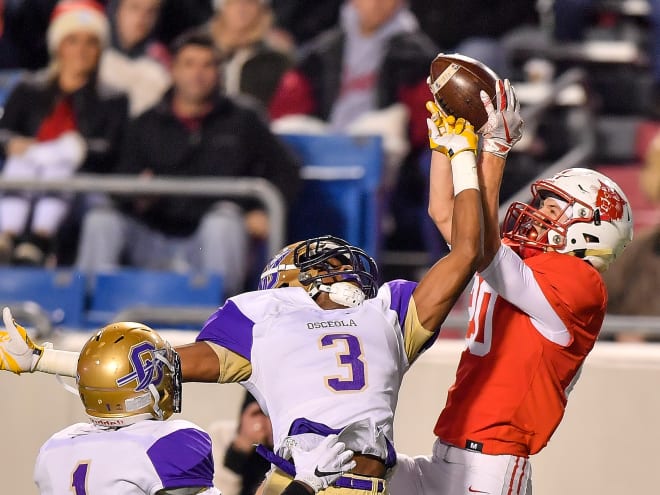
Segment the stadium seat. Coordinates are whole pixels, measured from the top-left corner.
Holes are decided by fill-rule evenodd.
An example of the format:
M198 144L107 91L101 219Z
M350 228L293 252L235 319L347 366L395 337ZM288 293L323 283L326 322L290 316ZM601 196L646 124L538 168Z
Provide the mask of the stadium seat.
M301 173L303 180L303 187L290 211L288 237L292 241L327 234L337 235L364 249L373 256L377 256L380 245L380 205L379 196L383 170L384 157L381 138L376 136L359 137L344 135L308 135L280 134L281 138L290 145L302 160L303 166Z
M0 303L11 307L15 305L19 306L27 302L35 303L42 310L46 313L52 326L56 326L76 328L81 326L85 297L85 278L83 274L74 270L19 267L2 267L0 271Z
M190 321L190 312L185 310L198 309L203 321L221 304L223 292L222 281L220 275L184 274L162 271L154 271L135 269L123 269L94 275L89 309L86 318L87 326L102 326L112 321L139 319L129 316L140 315L139 321L159 328L165 327L184 328Z

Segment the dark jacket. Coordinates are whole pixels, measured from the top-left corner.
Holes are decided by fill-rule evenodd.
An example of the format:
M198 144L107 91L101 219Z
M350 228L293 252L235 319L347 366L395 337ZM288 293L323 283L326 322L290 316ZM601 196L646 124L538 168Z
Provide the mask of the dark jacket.
M125 95L96 82L95 78L72 95L73 108L79 133L85 138L88 148L87 157L79 170L92 173L109 173L116 166L121 139L128 117L128 101ZM35 137L43 121L52 111L62 94L53 78L47 77L44 72L33 76L18 84L9 97L0 120L0 144L4 152L4 147L11 138L16 136Z
M172 112L171 95L169 92L160 103L137 118L128 129L118 172L126 174L137 174L149 169L156 176L203 177L262 177L273 183L281 192L288 203L292 200L300 187L299 164L291 153L269 129L267 125L251 110L225 97L219 97L210 113L203 118L199 129L192 131ZM167 235L188 236L194 232L203 215L219 198L178 197L174 198L160 198L147 209L138 211L124 204L124 209L146 223L150 227ZM253 201L239 201L234 198L227 198L248 210L261 206Z

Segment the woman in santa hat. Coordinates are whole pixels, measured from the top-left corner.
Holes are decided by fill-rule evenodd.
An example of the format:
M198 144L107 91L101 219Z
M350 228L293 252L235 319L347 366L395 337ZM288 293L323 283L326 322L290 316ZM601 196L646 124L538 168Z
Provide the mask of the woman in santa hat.
M91 0L65 0L59 2L53 13L47 34L50 62L48 69L34 75L17 86L8 99L0 123L0 146L6 159L1 175L8 179L35 180L64 180L79 171L98 173L110 172L114 165L122 130L127 118L127 99L125 95L100 85L96 77L101 54L109 39L109 25L102 6ZM41 265L50 259L48 255L54 252L57 232L69 213L72 195L17 193L7 192L0 199L0 262L19 264Z

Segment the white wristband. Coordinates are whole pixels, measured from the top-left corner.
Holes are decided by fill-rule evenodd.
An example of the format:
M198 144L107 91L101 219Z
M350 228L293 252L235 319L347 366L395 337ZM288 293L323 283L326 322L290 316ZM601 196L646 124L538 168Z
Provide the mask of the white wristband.
M454 155L451 159L451 165L454 190L454 196L456 196L465 189L474 189L479 190L479 184L477 172L476 155L470 151L464 151Z
M40 359L36 364L35 371L71 377L75 378L77 373L77 366L79 353L45 348Z

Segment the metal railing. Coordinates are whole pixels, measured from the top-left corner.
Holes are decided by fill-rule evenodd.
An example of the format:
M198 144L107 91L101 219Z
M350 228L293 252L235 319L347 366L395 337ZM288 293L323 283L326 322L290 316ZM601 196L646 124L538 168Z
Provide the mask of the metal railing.
M285 242L286 214L284 199L278 189L267 180L259 178L227 177L223 178L209 177L182 178L165 176L146 179L128 175L103 175L81 174L66 180L54 181L12 180L0 177L0 191L68 192L72 193L103 193L122 196L155 195L231 198L255 198L263 204L270 221L270 232L268 240L268 251L270 257L281 249ZM28 302L24 304L14 303L10 305L16 316L28 326L33 337L44 337L52 331L52 324L44 311L35 303ZM211 314L213 308L189 312L178 307L175 311L167 311L163 308L145 308L146 314L141 316L150 316L174 325L202 321Z
M279 251L284 244L286 223L285 204L280 192L273 184L262 178L228 177L223 178L207 177L186 178L163 176L145 179L131 175L104 175L80 174L66 180L50 181L19 180L0 178L0 191L21 191L103 193L128 196L149 195L193 196L244 198L248 197L255 198L262 202L270 220L270 233L268 241L269 256Z

